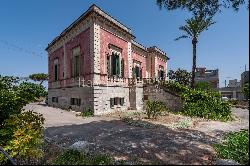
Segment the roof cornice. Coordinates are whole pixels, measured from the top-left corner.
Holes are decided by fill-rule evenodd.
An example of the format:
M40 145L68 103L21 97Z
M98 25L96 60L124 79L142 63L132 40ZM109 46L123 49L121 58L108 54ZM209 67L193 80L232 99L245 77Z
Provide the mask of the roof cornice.
M89 16L93 12L101 16L112 23L120 28L126 32L133 38L135 38L135 37L132 33L131 29L127 27L117 20L108 14L106 13L100 8L94 4L93 5L92 4L86 12L85 12L69 26L58 36L53 40L52 41L52 42L48 44L47 48L45 50L47 51L50 46L51 46L61 38L67 33L76 25L81 21Z

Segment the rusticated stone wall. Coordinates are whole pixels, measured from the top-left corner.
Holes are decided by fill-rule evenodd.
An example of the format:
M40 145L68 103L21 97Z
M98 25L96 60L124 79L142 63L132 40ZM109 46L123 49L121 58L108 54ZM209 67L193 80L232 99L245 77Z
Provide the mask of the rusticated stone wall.
M177 95L171 92L164 89L158 85L146 85L143 87L144 101L144 106L146 102L146 100L151 100L160 101L164 103L170 110L175 112L176 111L181 111L182 109L183 103L180 97Z

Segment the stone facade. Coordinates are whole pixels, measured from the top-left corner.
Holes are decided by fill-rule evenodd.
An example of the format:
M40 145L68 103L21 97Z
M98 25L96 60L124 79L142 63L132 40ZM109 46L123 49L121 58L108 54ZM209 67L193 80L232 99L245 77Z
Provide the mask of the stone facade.
M177 95L160 86L156 85L145 85L143 89L144 98L144 102L147 100L151 100L160 101L164 103L167 107L169 109L174 112L181 111L182 109L183 103L180 97Z
M50 43L46 49L48 53L48 61L49 77L48 90L49 96L48 101L49 105L64 108L71 108L82 111L86 107L93 109L95 114L99 114L111 112L114 110L125 110L130 108L137 109L143 109L143 92L142 79L158 79L161 74L161 79L165 79L167 71L167 60L169 60L165 53L155 46L147 48L136 42L131 30L93 4L88 10L75 21Z

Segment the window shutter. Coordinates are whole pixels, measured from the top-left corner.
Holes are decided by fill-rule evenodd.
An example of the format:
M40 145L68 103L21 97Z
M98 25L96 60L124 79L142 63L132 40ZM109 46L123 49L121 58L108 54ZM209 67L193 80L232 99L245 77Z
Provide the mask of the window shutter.
M140 79L142 79L142 69L140 67Z
M116 73L116 67L115 69L116 65L116 58L114 54L113 53L111 57L112 65L111 63L112 68L111 66L112 74L113 75L117 74Z
M124 77L124 59L122 59L121 62L121 77Z
M110 98L110 106L111 108L114 107L114 98Z
M135 78L136 77L135 72L135 68L132 68L133 78Z
M123 106L124 104L124 98L120 98L120 105Z
M110 76L111 75L110 70L110 56L107 56L107 75Z
M116 75L120 75L120 69L121 71L120 64L120 58L118 54L116 56L116 65L117 63L116 71Z

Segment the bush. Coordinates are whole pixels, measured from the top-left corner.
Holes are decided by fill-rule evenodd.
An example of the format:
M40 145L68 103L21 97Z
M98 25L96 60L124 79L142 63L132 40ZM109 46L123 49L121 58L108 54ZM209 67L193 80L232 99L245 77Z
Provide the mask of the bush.
M154 119L158 116L164 111L166 110L166 108L162 102L158 101L152 101L148 100L146 103L146 114L149 119L151 118L155 118Z
M200 90L211 90L212 89L210 84L207 82L199 82L195 84L195 89Z
M181 83L170 81L163 81L165 82L161 82L161 85L171 91L179 95L187 91L189 88L180 84Z
M244 94L248 99L249 97L249 83L246 83L243 88L242 90Z
M71 149L66 151L55 159L52 163L52 165L109 165L113 164L113 160L108 155L98 154L92 154L82 153L76 150L73 150Z
M0 74L0 146L12 157L17 158L21 157L22 158L38 157L42 154L40 149L37 148L40 144L42 140L42 125L44 120L41 115L39 115L30 111L28 112L22 112L24 106L42 95L46 94L45 88L36 84L25 82L19 84L18 78L14 77L7 77L9 76L2 77ZM0 155L0 163L5 163L7 159L2 155Z
M231 133L227 135L222 143L223 144L216 144L215 146L216 152L217 150L218 157L226 159L232 159L240 163L240 164L247 165L249 164L249 131L247 130L242 130L242 131L234 133Z
M228 99L228 103L232 105L238 105L239 104L239 100L234 100L230 99L229 101Z
M26 102L31 102L35 101L40 97L45 97L47 95L47 91L45 89L42 85L40 85L33 83L28 82L24 82L22 83L18 86L17 90L16 90L20 97L21 97L26 100L28 101Z
M34 113L31 111L27 111L29 112L24 112L20 114L12 115L11 115L9 119L5 120L3 124L3 127L0 131L0 145L11 157L16 158L37 158L42 156L42 151L38 148L40 144L41 146L42 140L42 135L43 129L42 124L44 123L44 119L41 114ZM2 162L6 162L7 158L4 157L6 156L0 155L0 163Z
M34 101L38 98L47 94L44 87L37 84L26 82L21 83L18 85L19 81L18 78L14 77L7 77L9 76L2 77L0 74L0 129L4 120L9 118L11 116L9 115L17 114L21 113L23 107L30 102Z
M85 117L90 117L94 116L94 111L90 108L84 108L84 109L80 114L80 116Z
M226 102L221 101L219 93L210 91L209 92L197 90L194 90L190 89L182 94L181 96L184 101L183 110L183 114L191 116L194 116L208 119L217 120L227 121L232 119L231 114L231 110L230 105Z

